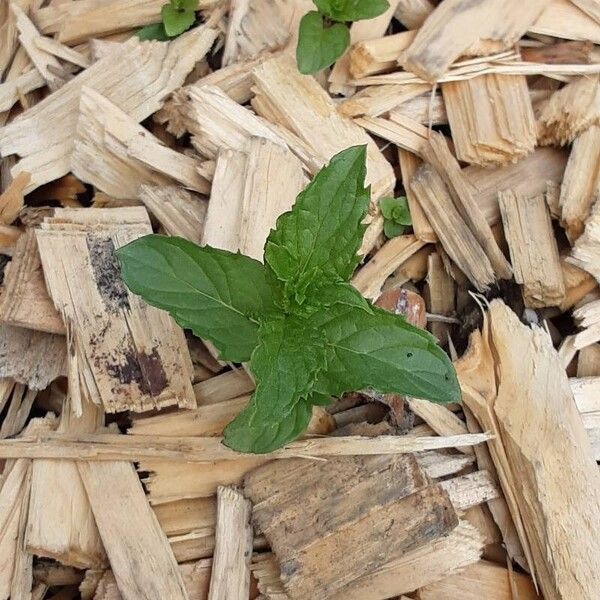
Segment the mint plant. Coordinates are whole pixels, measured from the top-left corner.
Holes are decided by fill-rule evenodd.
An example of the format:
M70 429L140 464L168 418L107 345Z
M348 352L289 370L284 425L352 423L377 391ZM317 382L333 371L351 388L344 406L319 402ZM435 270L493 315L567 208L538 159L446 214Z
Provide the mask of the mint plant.
M401 197L397 198L391 197L385 197L380 199L379 203L379 207L384 219L384 233L388 239L402 235L406 227L411 225L412 221L406 197Z
M370 19L380 15L386 11L389 7L387 0L313 0L318 10L307 13L302 19L299 26L299 35L296 53L299 72L306 74L313 74L333 64L346 50L350 44L350 34L348 22Z
M292 210L281 215L265 244L264 265L250 257L206 246L200 247L181 238L150 235L135 240L117 251L122 277L129 289L156 307L167 310L181 326L214 343L224 361L248 362L257 385L249 404L224 430L224 444L240 452L267 453L297 438L308 426L313 405L325 405L344 392L372 388L383 393L398 393L442 403L458 401L460 394L453 366L430 334L407 323L404 318L375 307L347 283L359 262L358 253L365 227L362 223L369 205L370 189L364 187L366 146L355 146L336 155L298 196Z
M139 30L136 34L139 39L144 40L150 40L167 41L185 32L194 24L196 16L195 13L198 7L198 0L171 0L168 4L163 5L161 9L162 22L149 25Z

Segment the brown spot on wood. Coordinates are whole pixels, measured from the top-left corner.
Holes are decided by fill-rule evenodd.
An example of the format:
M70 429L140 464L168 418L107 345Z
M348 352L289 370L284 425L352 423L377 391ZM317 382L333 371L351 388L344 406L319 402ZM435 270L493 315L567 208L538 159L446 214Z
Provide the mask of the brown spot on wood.
M153 396L157 396L167 387L168 381L160 357L156 348L153 348L152 353L129 351L124 354L125 362L120 364L110 363L106 364L106 369L109 375L113 377L123 384L137 384L141 392Z

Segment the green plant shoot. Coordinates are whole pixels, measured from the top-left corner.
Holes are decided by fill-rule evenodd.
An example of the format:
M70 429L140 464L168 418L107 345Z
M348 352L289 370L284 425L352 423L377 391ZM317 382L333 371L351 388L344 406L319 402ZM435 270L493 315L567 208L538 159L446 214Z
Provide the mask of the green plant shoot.
M296 52L298 68L301 73L310 74L315 73L333 64L346 50L350 44L350 31L348 26L349 22L374 18L385 12L389 7L387 0L313 0L318 10L307 13L300 22L298 42Z
M459 401L460 393L453 365L431 335L407 323L404 318L371 305L348 282L359 261L358 253L365 227L362 223L369 205L370 189L364 186L366 167L366 146L355 146L334 156L297 198L292 210L281 215L265 243L264 264L240 254L194 244L181 238L150 235L135 240L117 251L123 279L129 289L156 307L167 310L178 323L216 346L223 361L248 362L257 385L249 404L224 430L224 444L240 452L263 453L272 451L297 438L308 427L313 405L325 405L344 392L371 388L383 393L396 393L440 403Z
M412 222L406 197L392 198L394 197L387 197L380 199L379 204L380 210L384 218L384 232L387 238L391 239L404 233L406 226L410 226Z
M198 0L170 0L169 3L162 6L161 11L162 22L149 25L139 30L136 34L139 39L144 40L150 40L167 41L185 32L194 24L196 17L195 12L198 7Z

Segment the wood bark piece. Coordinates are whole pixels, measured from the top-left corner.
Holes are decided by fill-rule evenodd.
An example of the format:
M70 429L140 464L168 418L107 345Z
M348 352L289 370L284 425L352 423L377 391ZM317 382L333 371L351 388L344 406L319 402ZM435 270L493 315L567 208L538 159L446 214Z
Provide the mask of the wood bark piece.
M248 600L250 588L250 561L252 553L252 545L253 533L250 523L251 505L238 490L228 487L219 487L217 491L217 510L216 539L208 600Z
M571 257L567 258L568 261L591 274L598 281L600 281L600 202L596 201L592 207L590 214L585 224L585 230L575 243L571 252Z
M533 110L525 76L491 74L460 81L446 83L441 86L458 160L485 166L513 162L532 152L536 144L536 128Z
M175 600L188 600L182 577L168 542L147 502L144 492L133 465L123 462L110 462L102 463L80 462L78 468L86 490L99 531L123 600L138 600L143 597L152 600L163 600L167 598Z
M538 120L538 136L540 143L545 144L564 145L571 142L592 126L600 125L600 83L597 75L578 77L554 93L543 105Z
M523 296L526 306L537 308L548 306L557 306L564 300L565 292L563 273L560 262L557 243L553 233L551 219L544 196L526 198L507 190L499 193L500 208L506 236L515 273L515 281L523 286Z
M55 379L67 373L67 349L64 336L40 332L13 326L3 325L0 328L0 378L9 377L28 386L31 390L43 390Z
M426 244L412 235L402 235L394 238L386 242L375 254L368 263L358 270L350 283L364 296L371 299L376 299L380 295L385 280L403 263Z
M475 200L483 211L489 224L493 225L500 220L500 214L498 202L498 192L503 190L510 189L525 197L531 197L546 193L549 181L560 184L563 178L567 157L566 152L553 148L547 147L537 149L531 154L516 163L500 167L483 167L472 165L463 170L463 174L469 183L473 186Z
M432 82L445 73L453 62L470 47L479 42L499 42L502 48L507 48L516 42L549 4L549 0L533 0L524 7L518 0L487 0L474 4L460 0L452 0L439 5L424 22L411 45L405 53L405 65L407 69Z
M67 325L71 375L70 388L76 406L81 389L95 404L102 404L107 412L130 410L141 412L153 408L175 405L191 408L195 403L191 381L192 367L183 332L166 313L147 305L139 297L129 293L120 280L114 249L152 231L145 208L134 207L117 209L56 209L54 217L47 218L36 234L49 294Z
M519 600L537 600L539 597L529 577L520 573L516 573L494 563L482 560L469 566L462 572L451 576L436 583L425 586L418 591L418 600L438 600L442 597L446 600L478 600L482 598L489 600L514 600L513 590L517 592Z
M410 188L428 217L430 222L447 253L478 290L485 290L492 284L495 279L492 266L484 251L456 208L449 192L443 180L434 168L428 164L423 164L416 172L410 182Z
M80 111L71 163L72 172L81 180L92 184L105 193L116 199L137 198L140 184L165 185L176 181L195 191L206 193L210 190L210 183L198 173L199 161L166 147L148 131L111 102L91 88L83 87L81 91Z
M564 222L568 235L572 241L576 240L583 231L585 221L590 213L590 209L596 198L600 187L600 126L593 125L577 137L574 141L564 174L560 195L561 220Z
M253 502L253 521L257 529L265 534L280 563L284 587L291 598L331 597L343 589L347 592L352 589L352 582L402 556L450 533L459 524L447 494L436 484L431 484L412 456L405 456L392 459L381 457L355 457L308 464L298 460L261 467L245 478L245 493ZM318 534L310 524L309 513L323 525ZM381 535L385 537L385 553L380 552Z
M424 148L424 154L428 162L432 164L444 181L458 211L489 259L497 278L510 279L512 275L512 269L495 240L493 233L475 199L471 189L463 175L458 162L450 151L447 141L441 133L431 131L429 142Z
M160 223L168 235L182 237L197 244L201 241L207 209L207 202L202 198L178 186L155 186L142 184L138 191L139 197L149 211Z
M21 171L32 172L32 181L28 187L28 191L68 173L74 141L81 88L85 86L92 88L118 106L138 123L157 110L162 104L166 95L181 85L194 64L208 52L217 35L217 31L205 25L183 35L168 44L154 42L147 44L134 40L128 41L121 52L111 53L78 75L58 90L24 113L21 118L10 123L0 131L0 153L4 156L17 153L21 158L12 171L14 175ZM54 127L59 121L61 128Z
M99 568L107 566L106 556L89 502L75 462L43 460L33 460L31 495L26 536L26 548L29 553L54 559L63 564L70 565L80 568ZM88 432L93 433L103 425L103 411L88 401L84 403L81 417L75 416L67 399L63 405L58 431L67 433Z
M0 319L6 324L57 334L64 334L65 330L63 321L54 306L47 292L42 270L35 234L32 230L27 230L17 241L12 260L5 269L3 286L0 301Z
M255 86L255 95L252 104L258 114L290 131L311 149L320 167L330 160L333 155L350 146L367 144L367 167L366 184L371 184L373 198L376 199L393 191L394 179L392 168L374 142L363 130L350 120L344 118L337 112L335 104L313 77L301 75L292 59L284 55L264 62L254 68Z

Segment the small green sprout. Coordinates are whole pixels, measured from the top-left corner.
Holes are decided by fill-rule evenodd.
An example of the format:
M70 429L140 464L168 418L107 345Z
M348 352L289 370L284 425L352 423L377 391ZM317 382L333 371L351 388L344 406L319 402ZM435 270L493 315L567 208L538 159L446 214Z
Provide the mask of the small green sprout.
M406 197L392 198L394 197L384 197L379 202L380 210L384 218L384 234L390 239L401 235L404 233L406 226L410 226L412 222Z
M150 40L167 41L185 32L194 24L196 17L195 12L198 7L198 0L172 0L167 4L163 5L161 9L162 22L149 25L139 30L136 35L140 40Z

